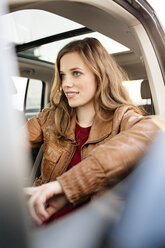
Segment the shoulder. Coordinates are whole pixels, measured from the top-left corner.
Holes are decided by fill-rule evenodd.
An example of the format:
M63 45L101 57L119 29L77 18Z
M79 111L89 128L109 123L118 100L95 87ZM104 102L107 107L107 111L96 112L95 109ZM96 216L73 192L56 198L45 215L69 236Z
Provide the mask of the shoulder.
M116 109L114 113L113 120L113 130L116 130L116 132L121 131L123 129L127 129L134 125L136 123L143 119L144 117L141 113L141 112L138 108L138 107L131 105L122 105Z
M142 114L140 110L137 106L131 105L124 105L126 104L122 105L115 110L114 115L115 116L120 116L121 118L126 115L137 115L137 114L142 116Z
M49 108L46 108L44 109L39 113L37 117L34 117L28 120L28 122L26 123L28 127L38 126L42 126L46 123L49 122L53 122L54 120L54 113L55 113L53 109Z
M143 116L143 115L138 107L131 105L123 105L119 107L115 110L113 121L113 125L115 129L119 129L120 126L120 130L125 129L123 130L128 129L139 123L140 124L141 122L141 126L153 127L153 126L159 129L164 129L165 123L164 125L164 120L161 119L160 116L154 115Z
M129 119L131 118L132 120L138 118L143 118L143 116L139 108L135 106L131 105L122 105L116 109L114 113L113 120L113 122L115 122L119 124L119 123L125 119Z
M37 118L40 124L43 125L47 122L54 121L55 109L50 107L47 107L45 108L39 113Z

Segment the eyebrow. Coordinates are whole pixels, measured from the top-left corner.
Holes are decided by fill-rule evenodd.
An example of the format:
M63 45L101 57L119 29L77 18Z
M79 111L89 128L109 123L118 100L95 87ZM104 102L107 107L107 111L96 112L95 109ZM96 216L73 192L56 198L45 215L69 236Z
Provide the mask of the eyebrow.
M78 70L82 70L82 69L78 67L73 67L75 68L71 68L70 71ZM60 70L60 73L62 73L64 72Z
M73 67L75 68L71 68L70 71L77 70L81 70L81 68L77 67Z

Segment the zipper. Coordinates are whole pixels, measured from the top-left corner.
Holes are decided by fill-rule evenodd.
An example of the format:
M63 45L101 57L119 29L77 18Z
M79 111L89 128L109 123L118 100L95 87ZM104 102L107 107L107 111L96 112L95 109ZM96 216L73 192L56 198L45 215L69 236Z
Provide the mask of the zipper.
M109 135L113 132L110 132L110 133L99 139L94 141L88 142L87 142L84 144L83 145L81 148L81 152L80 157L81 155L81 161L82 159L82 151L84 146L90 144L95 144L102 141L103 140L109 136L111 136ZM63 172L66 171L75 153L78 145L76 141L74 144L75 144L74 149L70 158L68 161L68 162L64 170L63 171Z
M109 135L113 132L110 132L110 133L99 139L94 141L88 142L86 142L86 143L82 145L81 150L81 161L82 159L82 151L84 147L85 146L91 144L95 144L100 142L109 136L111 136Z

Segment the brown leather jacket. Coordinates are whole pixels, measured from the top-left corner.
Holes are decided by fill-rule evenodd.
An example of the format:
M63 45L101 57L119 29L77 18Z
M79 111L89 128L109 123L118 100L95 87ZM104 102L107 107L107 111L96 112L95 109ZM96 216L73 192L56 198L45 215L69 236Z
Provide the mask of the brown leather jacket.
M72 204L76 204L84 200L88 197L98 192L107 186L113 186L129 173L146 151L149 144L158 131L162 124L159 118L155 116L141 116L133 106L121 105L112 115L108 114L109 121L103 121L96 115L87 141L82 148L82 161L70 170L65 172L74 154L76 147L76 145L70 142L66 142L62 145L57 144L54 132L54 111L50 109L46 109L39 114L37 118L33 118L28 121L27 125L29 136L29 140L33 148L42 142L44 142L44 154L41 167L41 177L35 180L35 186L55 180L59 181L68 199ZM71 126L68 132L69 138L75 142L75 132L76 118L74 117L71 121Z

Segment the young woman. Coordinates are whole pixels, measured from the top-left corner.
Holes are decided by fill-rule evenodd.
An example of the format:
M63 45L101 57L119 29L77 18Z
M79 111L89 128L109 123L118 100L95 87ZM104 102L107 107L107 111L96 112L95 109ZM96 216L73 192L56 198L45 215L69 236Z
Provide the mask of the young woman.
M122 179L130 172L146 151L149 144L158 131L161 124L158 118L151 116L143 116L138 108L133 105L125 89L122 85L122 81L126 80L126 76L114 60L108 53L98 40L91 38L87 38L83 40L74 41L65 46L59 53L56 61L55 78L51 93L51 107L45 109L36 117L28 121L27 125L29 136L29 140L32 147L36 147L44 142L44 154L41 169L41 176L35 180L34 187L25 188L25 192L30 196L29 203L29 207L32 217L40 224L49 222L63 216L81 206L90 200L92 196L108 187L112 187Z

